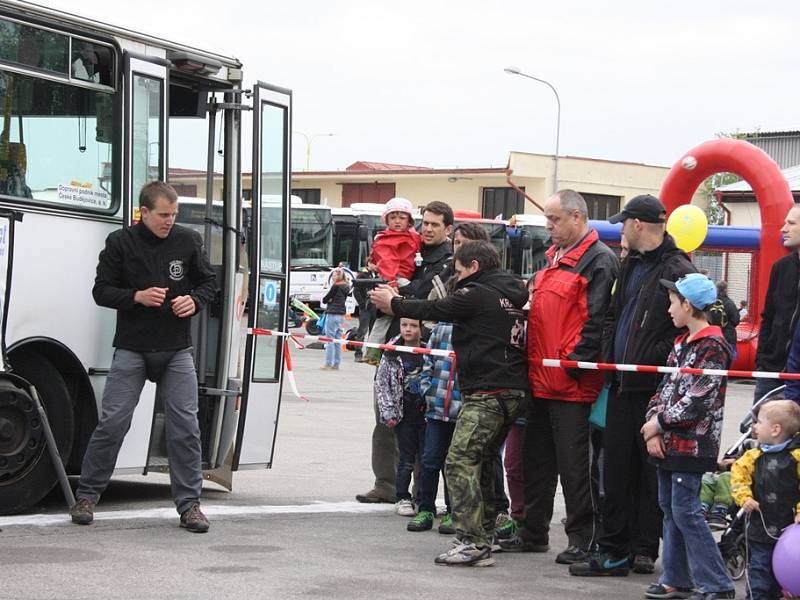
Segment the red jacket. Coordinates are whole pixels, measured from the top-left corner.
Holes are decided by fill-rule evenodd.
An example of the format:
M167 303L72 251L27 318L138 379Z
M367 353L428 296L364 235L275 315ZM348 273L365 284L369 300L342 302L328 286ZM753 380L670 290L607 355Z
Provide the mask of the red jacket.
M547 252L549 266L539 271L535 276L528 319L527 340L531 389L534 397L577 402L595 402L603 384L604 375L601 371L576 370L571 373L563 369L531 365L531 360L544 358L589 361L597 361L600 356L603 327L610 300L612 286L619 272L619 261L611 250L601 242L595 230L591 230L582 240L555 264L554 260L556 247L552 246Z
M395 281L399 276L410 280L416 271L415 257L421 246L421 237L414 229L399 232L386 229L377 235L373 244L370 260L377 265L380 275L388 281Z

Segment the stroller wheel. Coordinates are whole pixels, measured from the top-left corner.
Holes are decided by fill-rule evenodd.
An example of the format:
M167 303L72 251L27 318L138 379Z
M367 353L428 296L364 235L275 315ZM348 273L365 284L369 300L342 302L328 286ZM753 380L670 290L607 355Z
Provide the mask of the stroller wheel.
M739 536L723 556L726 568L731 578L736 581L742 578L746 569L746 561L744 537Z

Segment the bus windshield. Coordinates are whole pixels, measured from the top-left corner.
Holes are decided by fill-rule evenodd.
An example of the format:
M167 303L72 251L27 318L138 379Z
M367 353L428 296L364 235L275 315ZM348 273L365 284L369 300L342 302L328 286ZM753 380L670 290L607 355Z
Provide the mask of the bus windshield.
M524 224L516 227L517 235L509 231L512 248L512 255L519 258L519 266L515 265L511 268L525 279L528 280L538 271L547 266L546 250L551 244L550 235L545 226Z
M306 267L332 267L333 255L333 220L330 210L293 207L291 211L291 267L294 269Z

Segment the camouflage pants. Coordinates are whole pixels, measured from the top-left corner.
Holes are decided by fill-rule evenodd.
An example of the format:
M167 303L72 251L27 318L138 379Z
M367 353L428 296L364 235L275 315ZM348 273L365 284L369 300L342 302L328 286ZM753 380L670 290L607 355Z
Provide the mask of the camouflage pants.
M494 500L494 481L495 475L494 462L510 428L523 408L528 393L519 390L505 390L497 393L476 393L463 396L463 406L459 415L447 457L445 471L452 504L453 523L458 537L472 541L479 547L489 547L493 535L496 516Z

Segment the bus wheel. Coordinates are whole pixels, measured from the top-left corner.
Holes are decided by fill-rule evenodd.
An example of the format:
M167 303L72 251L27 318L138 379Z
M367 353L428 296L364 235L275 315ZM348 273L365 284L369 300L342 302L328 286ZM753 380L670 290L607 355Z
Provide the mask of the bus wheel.
M57 476L48 453L42 424L33 401L25 390L18 388L0 374L0 514L13 514L31 507L41 500L56 484ZM9 359L13 373L33 384L48 415L48 420L61 455L66 463L71 451L74 433L74 415L69 393L62 377L52 363L37 353L24 348L11 352Z

